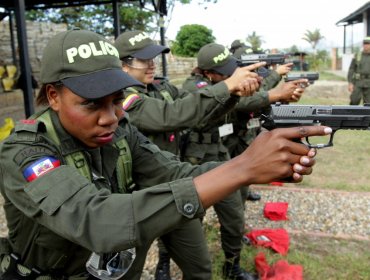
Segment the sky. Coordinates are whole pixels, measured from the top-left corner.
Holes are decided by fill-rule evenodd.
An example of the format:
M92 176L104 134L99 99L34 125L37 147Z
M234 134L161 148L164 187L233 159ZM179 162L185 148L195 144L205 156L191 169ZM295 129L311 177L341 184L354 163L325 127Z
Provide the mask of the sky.
M337 22L346 17L368 2L367 0L276 0L259 0L255 1L241 0L220 0L215 4L207 4L206 8L197 4L197 0L192 0L193 3L188 5L176 4L169 22L166 28L166 35L168 39L174 40L181 26L188 24L201 24L212 30L217 43L229 46L234 39L244 39L254 31L263 39L262 48L267 49L275 48L280 49L289 48L294 45L298 46L299 50L310 50L311 47L308 42L302 39L307 30L313 31L317 28L325 38L321 40L318 49L329 49L343 46L343 27L335 26ZM363 24L359 23L347 28L347 47L352 42L360 43L364 35Z

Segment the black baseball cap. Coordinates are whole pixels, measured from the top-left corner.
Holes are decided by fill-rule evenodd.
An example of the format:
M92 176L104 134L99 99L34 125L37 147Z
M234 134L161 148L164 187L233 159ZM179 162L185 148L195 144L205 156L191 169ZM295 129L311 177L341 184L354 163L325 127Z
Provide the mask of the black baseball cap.
M167 53L171 50L168 47L157 44L149 37L149 35L142 31L128 31L123 33L117 37L114 44L117 49L119 53L119 58L121 59L125 57L132 57L145 60L146 59L153 59L158 55L162 53Z
M121 60L120 62L118 51L111 43L102 36L96 33L89 31L75 29L59 33L51 38L44 50L41 65L41 80L43 84L52 83L60 81L65 86L78 95L87 99L97 99L111 94L125 88L137 85L142 85L141 83L122 71Z
M211 43L204 46L199 50L197 58L198 67L203 70L212 70L226 76L231 76L234 72L238 66L237 63L237 59L232 56L228 48L222 45L214 43Z

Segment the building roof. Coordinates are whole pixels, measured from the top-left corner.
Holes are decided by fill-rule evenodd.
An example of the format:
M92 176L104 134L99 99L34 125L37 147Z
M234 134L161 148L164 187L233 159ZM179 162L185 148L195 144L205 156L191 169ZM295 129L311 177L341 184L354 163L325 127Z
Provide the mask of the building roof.
M363 22L363 13L368 10L370 9L370 1L368 1L368 2L358 9L346 17L336 23L336 25L352 25L354 24Z
M77 0L79 1L73 0L63 0L65 1L59 0L55 1L45 0L24 0L25 8L26 9L37 9L58 8L72 6L78 6L94 4L103 4L110 3L113 1L111 0ZM11 0L1 0L0 3L0 7L8 9L13 9L15 6L15 2L17 1ZM134 2L131 0L117 0L117 2ZM141 5L145 0L138 0L135 2L140 2Z

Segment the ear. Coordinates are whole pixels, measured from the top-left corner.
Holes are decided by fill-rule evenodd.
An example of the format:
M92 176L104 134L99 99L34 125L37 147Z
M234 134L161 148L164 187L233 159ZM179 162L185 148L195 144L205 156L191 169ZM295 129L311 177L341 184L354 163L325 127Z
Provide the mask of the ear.
M212 72L210 72L206 70L204 70L204 76L208 79L212 81Z
M126 65L128 64L123 64L122 66L122 70L127 73L128 73L129 69L130 68Z
M50 84L49 83L46 87L46 93L49 105L53 110L57 112L59 111L60 101L60 97L61 93L60 90L57 90L54 85Z

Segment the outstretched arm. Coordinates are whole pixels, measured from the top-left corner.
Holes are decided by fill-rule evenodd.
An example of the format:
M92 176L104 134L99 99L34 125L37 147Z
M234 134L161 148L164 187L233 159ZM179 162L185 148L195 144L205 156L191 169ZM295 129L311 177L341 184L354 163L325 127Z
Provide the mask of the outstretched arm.
M308 136L330 134L332 130L328 127L318 126L311 126L307 127L298 127L286 129L278 129L268 132L261 133L243 153L224 164L193 179L201 201L204 207L209 207L230 193L245 185L266 183L288 177L292 177L295 182L299 182L303 179L303 175L309 175L312 171L312 167L315 162L314 157L315 151L302 144L296 142L293 140Z

